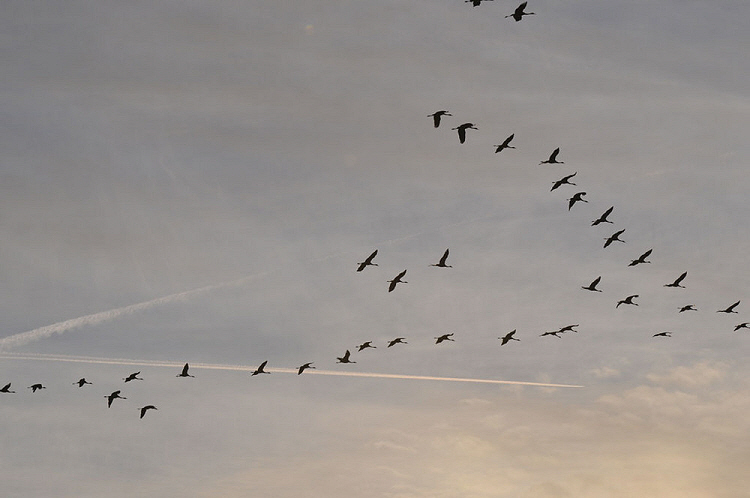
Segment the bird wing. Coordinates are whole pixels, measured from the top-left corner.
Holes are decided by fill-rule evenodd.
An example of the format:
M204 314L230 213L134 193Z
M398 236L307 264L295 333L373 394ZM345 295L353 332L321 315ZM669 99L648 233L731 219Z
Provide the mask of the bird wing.
M508 146L511 141L514 137L514 134L512 134L507 138L506 138L502 145L506 147Z
M447 258L449 254L449 249L446 249L446 250L441 258L439 262L440 265L444 265L446 262Z
M186 363L183 368L182 371L182 375L186 376L189 368L189 365L190 364Z
M652 249L649 249L649 250L642 254L639 259L644 260L652 253Z
M674 282L675 285L680 283L687 276L687 272L685 272L679 276Z
M3 391L7 391L10 388L11 384L12 383L10 383L6 384L1 390Z
M559 154L560 150L559 148L556 148L550 156L549 159L550 162L555 162L556 160L557 155ZM526 3L525 2L519 7L522 11L526 4Z

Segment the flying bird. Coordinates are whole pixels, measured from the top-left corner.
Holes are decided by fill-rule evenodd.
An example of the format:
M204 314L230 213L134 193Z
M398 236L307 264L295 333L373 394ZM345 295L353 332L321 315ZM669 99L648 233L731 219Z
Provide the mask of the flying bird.
M633 302L633 299L639 297L639 295L635 294L637 295L631 295L626 297L626 298L617 302L616 308L619 308L620 305L623 304L638 306L638 304Z
M582 198L585 194L586 196L586 192L579 192L575 194L574 195L574 196L568 199L569 203L569 212L573 206L577 202L581 201L587 203L588 201Z
M536 15L532 12L526 12L523 10L527 7L527 3L528 2L524 1L516 8L513 14L507 15L505 16L506 18L511 17L517 22L521 21L523 16L530 15Z
M139 408L140 412L140 419L142 419L148 410L157 410L157 408L153 405L146 405L146 406Z
M735 309L740 303L740 301L737 301L725 309L719 310L717 310L717 312L726 313L739 313L736 311L734 311L734 307Z
M337 357L337 363L356 363L355 361L351 361L350 358L350 351L346 350L345 354L341 357Z
M431 264L430 266L442 267L443 268L452 268L452 266L446 264L446 261L449 254L449 249L446 249L443 255L437 264Z
M559 334L562 332L559 330L554 331L544 332L544 333L540 335L540 337L549 336L554 336L558 338L561 338Z
M590 291L601 292L603 292L595 287L599 284L599 283L601 279L601 275L595 279L587 286L582 286L582 289L588 290Z
M512 134L504 140L502 144L496 145L493 146L496 147L495 153L498 153L507 148L515 149L515 147L509 145L512 140L513 140L514 136L514 134Z
M557 161L557 157L560 151L560 149L558 146L551 154L548 159L541 162L538 164L564 164L563 162L559 161Z
M475 7L480 6L481 2L484 1L492 1L494 0L465 0L465 3L471 3L473 7Z
M623 229L616 232L609 237L605 239L604 248L608 247L611 243L615 241L619 241L624 243L625 241L622 240L618 237L623 233L624 233L625 229Z
M177 377L195 377L192 375L188 374L189 365L190 364L186 363L183 368L181 372Z
M577 330L574 330L574 328L579 326L579 324L572 324L563 327L558 330L558 332L563 333L567 331L578 332Z
M254 376L260 374L270 374L270 372L266 372L264 369L268 362L268 360L265 361L264 361L252 372L251 376Z
M10 390L11 384L12 383L7 383L1 390L0 388L0 393L15 393L15 391Z
M379 250L376 250L368 256L365 260L365 261L358 263L358 267L356 271L361 272L365 267L370 265L373 266L378 266L377 264L373 263L372 262L373 258L377 255L378 251Z
M661 332L653 335L653 337L671 337L671 332Z
M679 284L684 280L687 275L687 271L683 273L673 282L668 284L663 285L666 287L678 287L683 288L685 287Z
M120 396L120 390L117 390L108 395L103 396L108 399L108 408L112 406L111 405L114 399L128 399Z
M501 341L501 346L507 344L507 343L512 340L519 341L521 340L513 337L516 332L516 328L514 330L508 333L504 336L502 337L498 337L502 342Z
M679 310L680 313L687 311L697 311L697 308L693 307L695 306L691 304L687 304L689 305L682 306Z
M395 345L396 344L408 344L403 337L398 337L388 342L388 346L389 348Z
M46 389L46 387L39 383L37 383L30 386L27 388L32 389L32 393L33 393L40 389Z
M607 219L608 217L612 212L615 206L611 206L613 207L608 208L600 217L592 222L591 226L595 226L601 223L614 223Z
M388 292L392 292L395 288L398 283L408 283L408 282L401 280L406 273L407 270L404 270L396 276L393 280L389 280L390 284Z
M127 377L123 379L125 383L135 380L143 380L143 379L136 376L140 374L140 371L131 374Z
M366 341L358 346L358 352L360 352L368 348L376 348L376 347L372 345L372 341Z
M559 180L553 182L553 185L550 191L553 191L558 188L562 185L564 184L571 185L576 185L576 184L569 181L572 177L576 176L577 172L574 173L566 176L565 176Z
M627 266L635 266L639 264L650 263L652 262L646 260L647 257L652 253L652 249L650 249L641 255L636 259L631 261L631 263Z
M449 334L444 334L438 337L435 337L436 341L436 344L439 344L444 341L454 341L454 339L452 339L453 333L447 333Z
M750 322L745 322L735 326L734 331L737 331L742 328L750 328Z
M75 385L77 384L79 388L82 387L87 384L92 384L92 383L87 381L85 378L82 378L72 384Z
M453 116L447 111L443 110L439 110L432 114L428 115L428 117L432 117L433 118L434 128L438 128L440 124L442 115L443 116Z
M457 126L459 127L452 128L452 130L457 130L459 138L461 144L465 143L466 129L470 129L479 130L473 123L468 122Z
M302 374L306 369L314 369L317 367L312 366L312 362L311 362L301 365L298 369L298 375Z

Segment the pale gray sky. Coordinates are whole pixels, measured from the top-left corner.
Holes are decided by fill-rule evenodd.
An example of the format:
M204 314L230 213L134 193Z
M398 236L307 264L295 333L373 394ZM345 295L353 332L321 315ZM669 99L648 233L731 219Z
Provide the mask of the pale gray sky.
M0 9L0 271L0 387L10 381L16 394L0 394L0 472L5 496L136 496L599 497L603 496L736 497L748 490L750 388L747 361L750 329L732 330L748 318L748 174L750 6L743 2L612 2L531 0L522 23L505 18L518 3L495 0L475 8L459 0L320 1L6 2ZM179 368L157 362L256 366L266 359L270 368L294 368L311 360L321 370L505 380L584 385L574 389L275 373L253 377L243 370L193 369L194 379L176 379ZM96 357L104 362L42 361L43 355ZM538 335L575 322L579 331L557 338ZM387 281L405 268L407 283L388 294ZM428 115L441 108L453 113L435 130ZM356 265L377 248L376 266L355 273ZM553 182L576 171L575 184L549 192ZM451 127L475 122L462 146ZM493 147L513 132L515 148L495 154ZM603 239L622 228L624 241L603 249ZM107 408L104 396L117 388L127 397ZM611 205L613 225L590 226ZM515 328L520 341L501 346L497 338ZM538 165L558 146L563 164ZM589 202L568 208L566 199L581 190ZM686 270L685 290L663 287ZM449 269L429 267L450 247ZM650 265L626 266L651 247ZM143 381L123 385L122 378L140 368ZM600 294L580 289L601 274ZM159 406L140 421L137 408L146 404ZM737 315L715 313L740 299ZM106 363L117 358L140 360L145 366ZM347 348L357 364L335 364ZM369 339L378 349L355 353L356 346ZM400 335L409 343L386 349L387 341ZM639 306L614 306L633 293ZM443 333L454 333L455 342L433 344ZM80 389L71 384L83 376L95 384ZM48 388L33 394L27 387L38 381ZM695 304L698 312L677 313L684 304Z

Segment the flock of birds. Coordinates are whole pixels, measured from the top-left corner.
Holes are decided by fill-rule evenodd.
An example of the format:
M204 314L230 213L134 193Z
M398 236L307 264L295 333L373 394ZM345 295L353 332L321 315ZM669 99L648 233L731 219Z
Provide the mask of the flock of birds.
M555 330L543 332L540 337L559 337L568 332L578 332L579 324L569 324ZM457 133L460 144L466 143L467 130L479 130L473 122L465 122L453 128ZM554 191L564 186L577 186L570 180L577 176L577 171L554 181L550 191ZM588 203L586 191L580 191L567 198L569 212L577 203ZM388 292L393 292L399 284L409 283L404 278L408 270L405 269L388 281ZM536 15L532 12L526 12L527 2L522 2L513 13L505 16L513 18L517 22L522 20L524 16ZM373 260L378 254L377 248L361 262L357 263L356 271L361 272L369 266L379 266ZM432 118L434 128L439 128L444 117L454 116L447 110L439 110L427 116ZM626 229L620 229L604 239L603 248L607 248L615 242L625 243L621 237ZM654 249L648 249L629 263L630 267L652 263L648 259ZM615 208L611 206L597 218L591 222L591 226L614 223L608 219ZM496 153L515 148L511 143L516 135L512 133L499 144L493 146ZM615 308L622 306L639 306L635 299L639 298L639 294L631 294L616 302ZM554 149L547 159L540 161L540 165L565 163L559 160L560 148ZM689 274L686 270L673 281L665 284L664 287L675 288L684 288L683 282ZM516 337L517 328L498 338L501 346L520 339ZM447 248L437 262L429 265L440 268L452 268L447 262L450 252ZM598 276L587 285L580 287L591 292L603 292L599 287L602 277ZM121 395L122 390L118 389L105 396L108 408L112 406L115 399L128 399ZM348 348L341 357L337 357L337 363L346 364L356 363L351 357L351 352ZM455 341L453 332L434 337L436 344ZM730 314L739 313L735 310L740 304L739 300L716 312ZM266 369L269 360L265 360L250 375L271 374ZM357 352L377 348L372 341L366 341L355 347ZM397 337L387 342L387 349L399 344L408 344L405 337ZM144 380L137 371L123 378L124 383ZM297 376L309 369L315 369L314 362L308 362L297 367ZM149 404L138 408L141 420L149 410L158 410L155 405ZM189 364L185 363L181 371L176 377L195 377L189 373ZM679 313L698 310L694 304L685 304L678 309ZM35 383L28 387L33 394L46 388L42 383ZM80 388L93 384L85 378L81 378L72 384ZM10 382L0 389L0 394L12 394L16 392L12 390ZM734 327L734 332L743 329L750 329L750 322L741 322ZM475 7L492 0L464 0ZM672 337L672 331L654 333L652 337Z

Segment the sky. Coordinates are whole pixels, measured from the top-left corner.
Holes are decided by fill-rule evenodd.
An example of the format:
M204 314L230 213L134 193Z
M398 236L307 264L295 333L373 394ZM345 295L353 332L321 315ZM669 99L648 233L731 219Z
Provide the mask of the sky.
M734 327L750 320L748 287L750 114L748 2L531 0L521 23L508 18L518 3L497 0L474 7L460 0L182 1L3 2L0 23L0 382L17 393L0 393L0 473L5 497L225 496L428 497L738 497L748 492L750 455L750 329ZM376 265L357 273L356 266L377 248ZM388 293L388 282L406 268L405 283ZM460 145L454 126L476 124ZM495 146L513 133L512 148L495 154ZM540 164L559 146L561 164ZM540 334L578 323L560 338ZM556 180L574 173L571 184L549 191ZM601 275L600 293L580 289ZM622 229L621 241L604 248L604 239ZM428 114L449 110L437 129ZM649 264L627 265L650 248ZM106 396L117 389L124 398L107 407ZM449 248L449 268L432 267ZM579 191L587 202L568 207L568 199ZM610 223L592 224L611 205ZM685 271L684 288L665 288ZM159 408L139 419L139 408L149 403ZM250 375L265 360L271 375ZM309 361L317 368L296 376L296 368ZM194 378L176 378L186 361ZM633 293L637 306L615 304ZM348 349L355 364L336 363ZM454 340L435 345L435 337L451 333ZM716 313L739 300L735 313ZM138 370L143 381L122 382ZM497 340L514 329L516 341ZM365 340L377 347L357 352ZM386 347L397 336L408 343ZM83 376L93 385L72 385Z

